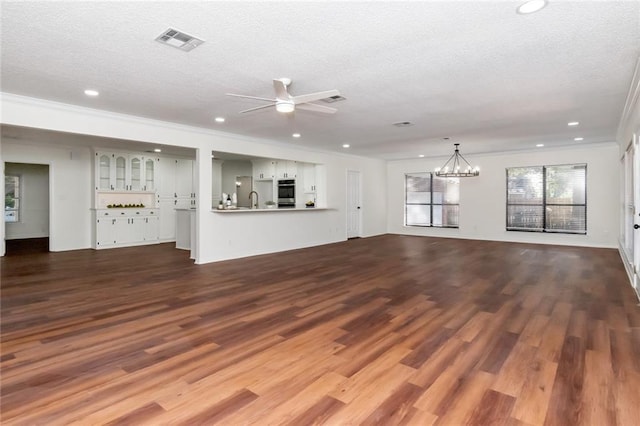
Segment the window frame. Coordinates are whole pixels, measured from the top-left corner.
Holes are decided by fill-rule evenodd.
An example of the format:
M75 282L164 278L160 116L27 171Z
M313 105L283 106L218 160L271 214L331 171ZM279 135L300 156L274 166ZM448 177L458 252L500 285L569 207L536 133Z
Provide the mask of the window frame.
M517 166L505 168L505 193L506 197L505 208L505 229L509 232L527 232L557 234L578 235L587 235L588 230L587 225L588 204L587 202L588 184L587 180L588 172L588 163L566 163L564 164L525 166ZM547 169L553 167L562 167L564 166L584 166L585 179L584 182L584 204L578 204L574 203L570 204L547 203ZM509 170L518 168L542 168L542 204L525 203L509 204ZM560 231L547 228L547 206L561 206L584 207L584 231L573 231L564 230ZM509 207L514 206L528 206L542 207L542 229L510 229L509 224Z
M22 198L23 185L22 176L18 174L5 174L4 180L5 182L5 196L4 215L3 219L5 223L21 223L22 215ZM17 183L17 191L14 191L14 196L13 198L14 202L18 201L17 202L18 207L7 208L6 203L6 183L8 177L16 179ZM6 217L6 213L14 210L15 214L16 220L11 221L7 221Z
M433 203L434 197L434 178L436 177L433 172L406 172L404 175L404 226L408 227L431 228L444 228L459 229L459 219L457 225L434 225L434 206L458 206L458 220L459 218L460 203L459 184L459 177L458 180L458 203L444 203L444 195L442 203ZM408 192L407 187L407 178L411 175L420 175L418 174L429 175L429 187L430 191L429 203L408 203L407 196ZM420 205L429 206L429 225L407 224L407 205Z

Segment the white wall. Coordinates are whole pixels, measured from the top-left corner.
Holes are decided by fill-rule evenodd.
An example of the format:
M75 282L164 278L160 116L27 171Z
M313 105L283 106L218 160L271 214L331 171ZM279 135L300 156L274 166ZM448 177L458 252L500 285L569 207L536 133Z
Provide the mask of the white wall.
M47 164L50 170L50 194L49 198L50 206L50 227L49 231L51 251L60 251L76 249L89 248L91 243L91 220L90 209L91 205L92 183L91 164L93 158L88 148L73 148L56 145L43 145L41 141L18 141L5 138L1 144L3 162ZM7 228L5 238L11 238Z
M196 263L202 263L346 240L346 169L360 170L363 183L362 237L386 233L386 170L384 161L347 155L326 153L296 148L275 142L241 137L209 130L94 110L18 96L2 94L2 122L6 124L185 147L196 149L196 163L197 201L196 226L198 237L195 251ZM211 197L213 190L211 151L220 151L254 156L323 164L327 172L326 204L330 209L325 211L273 213L245 213L253 216L223 215L211 211ZM74 179L82 183L81 192L87 191L86 201L79 202L72 208L87 211L87 219L77 212L71 216L82 219L67 229L81 233L78 239L63 245L69 249L90 247L89 207L92 178L90 174L91 160L87 150L86 167L88 179L83 181L72 173ZM24 158L39 157L33 150L23 150L13 148L12 155ZM55 216L67 207L56 204L51 206ZM53 195L65 189L54 187ZM4 142L1 147L3 157L6 149Z
M534 151L488 155L467 155L467 160L481 168L480 177L461 178L460 191L460 225L458 229L410 227L404 226L404 173L431 171L445 162L446 158L394 161L387 164L388 226L389 233L445 237L569 245L605 247L616 247L619 225L619 174L618 146L614 143L579 148L551 149L542 149ZM506 167L568 164L573 163L587 163L587 235L576 235L506 231Z
M20 180L20 213L19 222L6 223L6 239L19 239L49 237L49 170L48 165L36 164L14 163L5 163L5 174L19 176Z

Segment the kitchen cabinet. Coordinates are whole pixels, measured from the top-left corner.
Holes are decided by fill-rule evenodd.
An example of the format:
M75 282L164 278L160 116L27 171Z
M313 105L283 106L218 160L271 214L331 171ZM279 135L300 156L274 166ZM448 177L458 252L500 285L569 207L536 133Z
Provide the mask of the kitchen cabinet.
M272 180L275 175L275 161L269 160L255 160L252 162L253 168L253 177L254 181L268 180Z
M194 160L161 158L158 163L158 174L160 175L157 194L159 198L195 198L195 171Z
M302 176L303 192L307 194L314 194L316 191L316 165L309 163L304 163L302 167L303 171Z
M195 180L195 169L193 160L170 158L161 158L158 164L158 172L159 176L157 196L157 205L160 211L158 225L159 240L164 242L169 241L174 241L176 237L176 219L175 208L190 208L196 206Z
M151 158L146 158L142 155L97 151L95 154L95 189L99 191L154 191L156 186L155 179L156 176L155 171L157 159Z
M158 204L159 214L159 221L158 226L159 240L162 242L175 241L176 235L176 216L175 207L176 201L172 198L164 198L159 200Z
M298 165L296 161L281 160L276 162L276 175L278 179L291 179L296 178Z
M93 246L97 249L156 243L159 241L159 213L158 209L96 209L94 213L95 230Z

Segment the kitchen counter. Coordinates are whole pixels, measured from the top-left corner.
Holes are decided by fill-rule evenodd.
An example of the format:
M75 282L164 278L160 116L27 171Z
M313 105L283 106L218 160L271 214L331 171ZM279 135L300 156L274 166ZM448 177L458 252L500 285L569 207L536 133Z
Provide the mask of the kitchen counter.
M305 208L280 208L266 209L268 208L258 209L240 208L223 210L213 209L212 212L217 213L222 213L226 214L231 213L263 213L290 212L311 211L328 210L328 208L321 207L317 207L309 208L303 207Z

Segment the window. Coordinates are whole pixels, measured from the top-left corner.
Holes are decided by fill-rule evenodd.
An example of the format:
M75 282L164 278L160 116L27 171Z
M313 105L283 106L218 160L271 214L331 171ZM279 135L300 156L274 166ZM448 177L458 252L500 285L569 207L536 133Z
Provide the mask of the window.
M524 167L507 168L507 220L506 229L512 231L529 231L586 234L586 164Z
M5 222L9 223L14 222L20 222L20 206L21 202L20 197L20 177L13 175L5 175Z
M459 223L459 180L454 178L439 178L430 173L413 173L405 175L405 226L452 227L457 228Z

